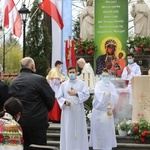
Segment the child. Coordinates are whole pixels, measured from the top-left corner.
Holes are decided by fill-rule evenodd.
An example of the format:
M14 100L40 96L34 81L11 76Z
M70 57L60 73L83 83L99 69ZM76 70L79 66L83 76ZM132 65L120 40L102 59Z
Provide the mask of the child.
M116 103L118 98L118 94L117 93L114 85L110 82L108 70L106 69L104 69L102 73L102 77L101 81L98 82L95 87L95 96L93 102L93 106L91 118L91 129L89 145L91 147L93 147L93 150L112 150L112 147L117 147L115 132L114 121L113 115L112 111Z
M0 149L5 150L11 149L18 150L23 150L23 144L22 131L20 126L17 122L20 118L21 114L23 110L22 104L21 103L17 98L11 97L4 103L4 107L2 112L0 112L0 145Z

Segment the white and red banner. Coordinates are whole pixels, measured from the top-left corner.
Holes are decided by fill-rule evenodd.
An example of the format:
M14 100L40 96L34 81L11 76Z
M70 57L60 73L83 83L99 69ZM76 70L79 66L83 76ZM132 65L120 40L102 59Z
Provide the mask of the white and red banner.
M62 29L64 25L63 24L62 18L60 14L59 10L57 6L57 1L55 0L43 0L43 2L39 5L40 9L44 11L45 12L50 16L56 21L60 28L61 29Z
M61 61L61 57L62 53L61 48L62 50L62 29L64 25L63 26L62 11L62 0L43 0L43 2L39 5L40 9L41 9L46 12L46 13L52 17L52 63L51 68L54 67L56 61L59 60Z
M2 14L3 18L2 22L2 26L7 28L11 28L11 30L12 34L13 34L18 37L20 37L22 33L22 23L21 18L19 12L18 12L14 2L13 0L1 0L2 4Z
M66 66L66 55L65 42L68 38L68 37L72 35L72 0L43 0L43 2L39 5L40 9L46 12L46 13L52 17L52 66L50 67L54 67L54 65L57 60L61 60L64 64L63 65L63 72L65 72L67 67Z

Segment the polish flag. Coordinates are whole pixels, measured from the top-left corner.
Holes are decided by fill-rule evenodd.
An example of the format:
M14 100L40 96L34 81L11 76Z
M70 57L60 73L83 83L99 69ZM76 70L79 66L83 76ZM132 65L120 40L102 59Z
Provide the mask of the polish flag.
M13 0L1 0L2 2L2 6L3 22L3 27L10 28L11 28L11 30L12 34L13 34L18 37L20 37L22 32L22 23L21 18L19 12L18 12L14 2Z
M62 61L60 60L62 60L61 56L62 58L62 30L64 25L62 19L62 0L43 0L43 2L39 5L40 9L41 9L47 13L47 14L51 16L52 20L52 56L51 67L52 69L55 65L55 62L58 60Z
M39 8L45 12L50 16L56 21L60 28L61 29L62 29L64 25L62 19L62 18L57 8L57 4L55 0L43 0L43 1L39 6Z
M2 21L2 26L8 28L9 26L9 18L8 5L8 0L1 0L2 4L2 18L3 16Z

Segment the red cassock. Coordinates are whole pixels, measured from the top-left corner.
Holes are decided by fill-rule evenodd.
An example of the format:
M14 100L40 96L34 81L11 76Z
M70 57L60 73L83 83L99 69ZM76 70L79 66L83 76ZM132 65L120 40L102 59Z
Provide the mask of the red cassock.
M74 46L74 40L68 39L70 40L67 40L65 41L66 45L65 43L66 47L65 45L66 60L66 66L67 70L70 66L76 67L76 60Z
M55 99L55 102L53 108L48 114L49 120L55 122L60 122L61 112L61 110L57 101L57 99Z
M63 76L57 67L55 67L51 69L48 74L48 78L47 76L50 85L51 87L55 92L56 96L57 96L60 85L63 80ZM61 112L61 111L60 107L56 98L55 97L55 102L53 108L49 113L48 116L50 121L55 122L60 122Z

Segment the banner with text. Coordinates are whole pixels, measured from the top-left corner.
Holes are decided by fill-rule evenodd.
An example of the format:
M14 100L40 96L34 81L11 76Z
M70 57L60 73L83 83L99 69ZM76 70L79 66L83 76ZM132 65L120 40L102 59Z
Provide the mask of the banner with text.
M116 49L115 54L117 58L118 56L118 55L121 51L123 54L123 58L125 58L126 54L126 43L128 36L128 0L95 0L95 25L94 29L95 35L95 43L98 47L98 50L95 55L95 60L96 60L98 56L106 54L106 46L108 42L109 41L113 41L115 44L116 42Z

